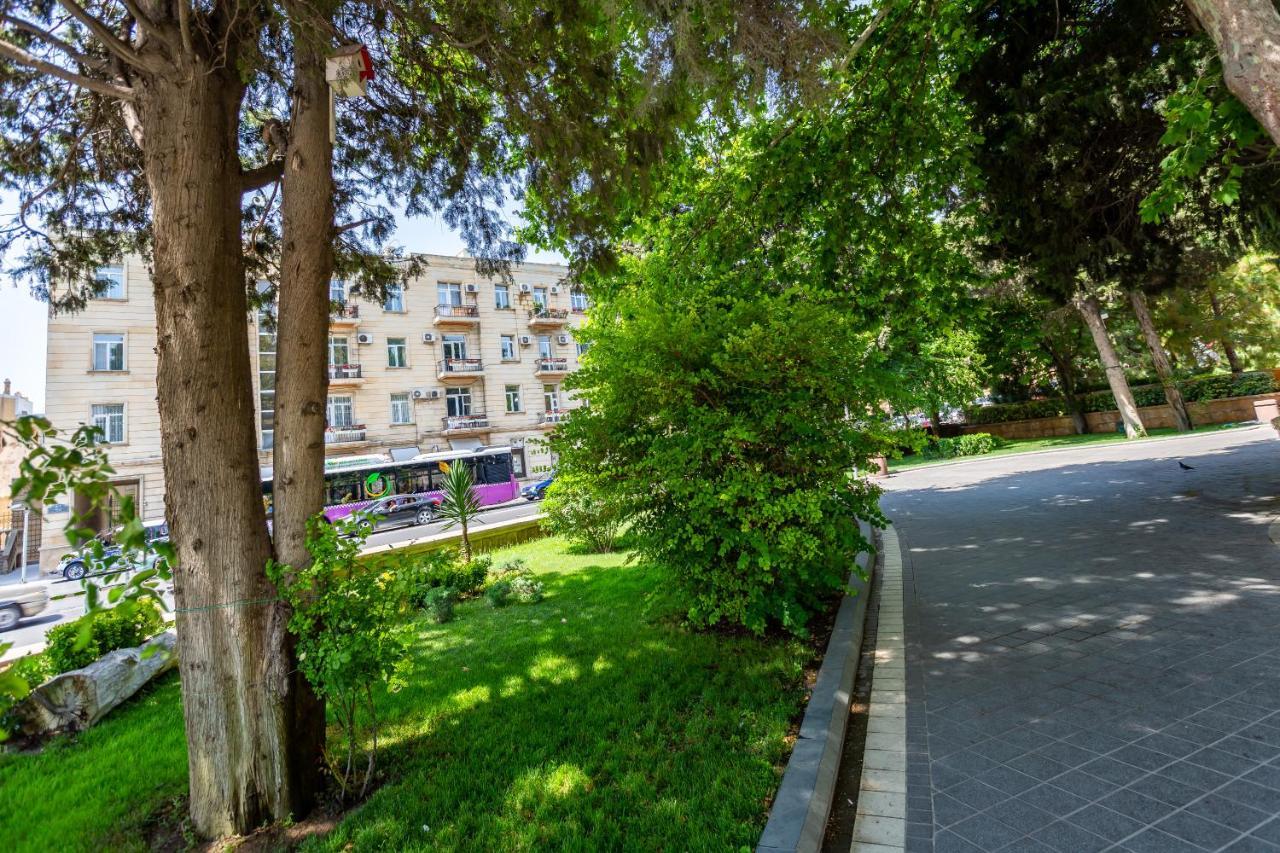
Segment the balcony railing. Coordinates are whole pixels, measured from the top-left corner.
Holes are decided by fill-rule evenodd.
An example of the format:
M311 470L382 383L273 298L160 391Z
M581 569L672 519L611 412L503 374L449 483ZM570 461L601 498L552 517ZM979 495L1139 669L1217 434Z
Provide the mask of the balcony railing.
M535 360L535 373L563 373L568 371L568 362L567 358L548 357L541 357Z
M555 410L553 411L546 411L538 413L537 418L538 423L542 425L552 425L565 422L568 418L569 412L565 410Z
M467 431L486 430L490 428L489 420L485 414L474 414L462 416L446 416L442 419L443 429L446 433Z
M528 320L531 325L560 325L566 322L569 314L568 310L562 308L536 307L528 312Z
M438 375L453 375L457 374L468 375L480 374L483 370L483 365L481 359L471 358L447 358L438 362Z
M331 311L331 319L335 321L358 319L359 315L359 308L358 304L344 304L339 307Z
M362 365L358 364L331 364L329 367L329 378L332 380L339 380L362 379Z
M364 425L354 425L341 427L327 427L324 434L324 444L339 444L361 442L366 441L366 429Z
M437 305L435 309L435 317L442 318L473 319L479 317L479 310L477 305Z

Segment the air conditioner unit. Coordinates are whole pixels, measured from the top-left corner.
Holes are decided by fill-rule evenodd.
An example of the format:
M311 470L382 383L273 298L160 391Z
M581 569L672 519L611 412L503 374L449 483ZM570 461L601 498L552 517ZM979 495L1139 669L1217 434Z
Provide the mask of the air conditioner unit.
M440 396L440 390L431 388L417 388L412 391L413 400L425 400L438 399Z
M519 342L521 346L528 346L532 344L532 337L528 335L521 335L519 338Z
M425 344L429 344L434 343L436 339L436 335L432 332L424 332L422 335L422 342Z
M557 337L557 342L562 345L568 345L570 342L570 336L566 334L562 334Z
M559 286L554 285L550 287L550 293L553 295L559 294L560 290Z
M532 289L531 285L527 283L520 283L519 286L519 292L524 293L531 293Z
M465 284L465 292L470 293L479 293L479 286L473 283Z
M368 345L374 343L374 336L370 333L357 333L357 344L364 345Z

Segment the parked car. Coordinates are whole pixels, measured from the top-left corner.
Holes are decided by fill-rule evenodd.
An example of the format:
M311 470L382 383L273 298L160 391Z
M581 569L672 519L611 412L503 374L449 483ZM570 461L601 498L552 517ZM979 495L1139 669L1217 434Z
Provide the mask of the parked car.
M30 618L45 610L49 602L49 594L47 586L43 584L18 584L0 587L0 631L7 631L16 627L21 619Z
M91 544L63 557L58 566L58 572L68 580L79 580L91 571L97 572L113 569L133 570L152 567L158 557L152 546L169 540L169 529L166 521L157 521L144 524L145 553L141 556L135 555L130 558L130 565L119 567L109 558L119 558L123 549L114 542L114 536L119 532L119 528L99 534L97 538L102 544L101 560L95 560Z
M377 500L349 518L350 524L359 525L364 518L372 525L371 533L398 527L424 525L434 521L439 500L417 495L394 495Z
M528 501L535 501L544 498L548 487L553 483L554 475L543 480L526 486L521 489L521 495Z

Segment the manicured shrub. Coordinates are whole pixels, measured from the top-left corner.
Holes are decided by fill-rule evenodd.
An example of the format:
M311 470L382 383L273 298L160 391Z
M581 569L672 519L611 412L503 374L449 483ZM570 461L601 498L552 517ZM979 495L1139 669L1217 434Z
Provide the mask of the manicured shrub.
M931 441L921 454L925 457L943 459L987 454L999 448L1002 444L1001 440L989 433L974 433L951 438L944 438Z
M564 536L577 546L594 553L602 553L612 551L623 526L624 518L617 503L607 501L596 492L586 477L564 475L557 478L550 487L542 508L546 515L543 525L551 534Z
M510 602L513 592L513 585L512 581L506 580L501 580L491 583L486 589L484 595L487 602L493 607L498 608L507 606Z
M544 595L543 584L529 575L522 575L512 580L510 584L511 588L511 595L517 602L527 604L540 602Z
M111 651L138 646L161 631L164 623L159 607L149 599L132 602L125 602L115 607L87 614L71 622L54 627L47 635L45 653L56 674L85 667Z
M458 595L456 590L451 587L435 587L428 590L423 597L421 606L430 621L439 624L450 622L454 617L454 608Z
M492 564L492 558L485 556L478 557L466 563L461 562L457 551L447 550L410 555L397 571L406 579L410 589L409 595L411 604L420 607L425 606L425 596L429 590L442 587L452 588L458 596L464 597L474 595L482 589Z

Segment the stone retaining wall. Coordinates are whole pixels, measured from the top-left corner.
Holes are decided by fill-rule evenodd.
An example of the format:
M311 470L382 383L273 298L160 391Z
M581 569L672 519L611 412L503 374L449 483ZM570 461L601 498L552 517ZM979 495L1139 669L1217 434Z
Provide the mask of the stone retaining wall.
M1256 416L1254 401L1280 401L1280 392L1262 395L1226 398L1186 404L1193 422L1197 426L1255 420ZM962 434L987 433L1006 439L1030 439L1071 435L1075 434L1073 418L1064 416L987 424L961 426ZM1139 412L1146 429L1172 428L1174 424L1172 411L1166 403L1158 406L1140 407ZM1119 411L1088 412L1085 416L1090 433L1113 433L1120 422Z

